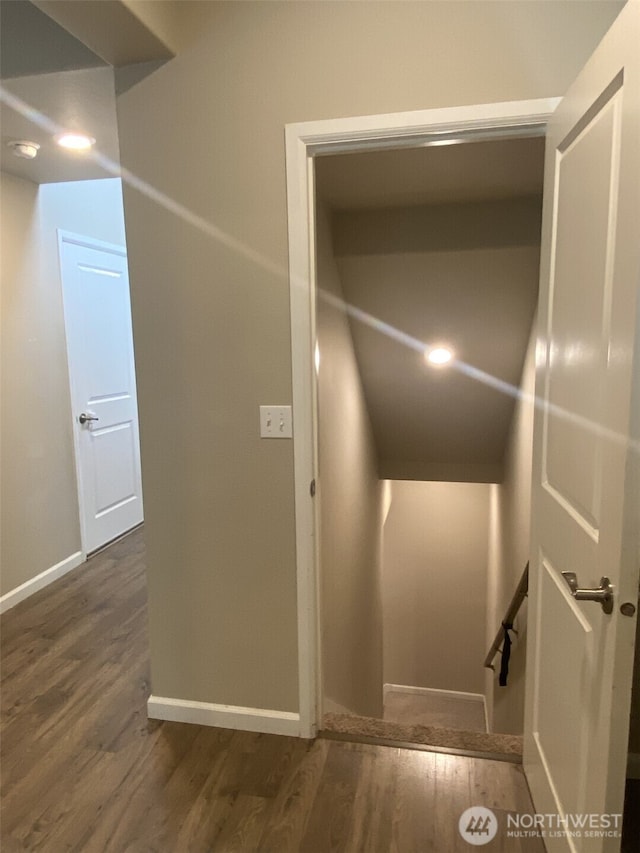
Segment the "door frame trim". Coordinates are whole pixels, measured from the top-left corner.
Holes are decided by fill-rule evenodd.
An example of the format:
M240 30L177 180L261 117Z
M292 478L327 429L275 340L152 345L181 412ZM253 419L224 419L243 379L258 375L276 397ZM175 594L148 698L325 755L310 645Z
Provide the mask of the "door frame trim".
M63 268L63 247L65 243L103 251L127 258L127 251L125 246L110 243L85 235L80 235L58 227L57 232L58 258L58 265L60 284L60 292L63 305L65 350L69 383L69 396L74 454L74 463L79 517L82 563L87 557L87 538L85 516L86 502L82 482L80 467L81 451L78 431L75 427L74 402L75 393L72 366L69 348L67 303L65 299Z
M456 135L472 138L503 138L510 135L527 136L541 134L561 98L548 98L294 123L285 126L289 262L292 374L292 395L294 431L294 470L300 735L309 739L317 735L321 700L321 665L318 532L320 504L310 494L311 481L318 477L318 428L317 379L314 358L316 340L315 209L315 190L314 157L347 152L418 147Z

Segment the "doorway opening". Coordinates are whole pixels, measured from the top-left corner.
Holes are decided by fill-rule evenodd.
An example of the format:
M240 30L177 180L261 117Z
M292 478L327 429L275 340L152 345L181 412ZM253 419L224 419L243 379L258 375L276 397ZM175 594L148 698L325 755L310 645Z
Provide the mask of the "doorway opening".
M435 739L433 728L455 730L454 744L474 750L483 732L523 734L524 646L516 638L514 683L495 716L493 679L484 679L484 650L527 559L533 408L521 402L533 381L532 330L538 292L544 141L541 133L495 139L437 140L458 143L318 157L315 161L318 426L319 569L322 725L325 729L385 735L404 741ZM509 502L519 502L520 517L513 519ZM447 346L451 360L441 362Z
M355 151L378 157L394 155L394 149L411 148L422 154L504 142L509 138L525 141L540 136L556 103L547 101L433 111L422 114L373 117L287 127L290 229L291 300L294 335L294 417L297 423L296 464L296 506L299 566L301 723L315 733L323 711L324 677L323 642L327 634L323 619L324 609L322 576L326 560L321 553L324 480L321 467L322 381L323 352L317 337L321 302L342 313L344 322L353 332L356 318L364 331L364 349L375 335L384 348L392 340L395 352L386 351L381 372L388 388L406 385L406 373L392 374L388 369L399 353L414 360L429 346L441 345L447 337L446 328L438 341L402 331L402 322L394 322L394 305L393 287L387 291L387 316L381 318L364 308L334 293L324 298L320 280L320 240L333 229L320 210L314 208L319 182L313 168L313 157L320 164L321 155L341 155L325 161L349 160ZM399 216L386 210L373 214L359 210L360 222L349 221L338 240L354 241L352 254L360 265L367 254L363 241L369 240L371 248L358 291L370 295L376 275L400 287L403 279L385 269L385 248L396 235L409 256L416 241L433 236L433 225L443 223L432 206L422 213L422 223L409 225L406 210ZM449 466L447 457L424 459L411 473L401 470L406 454L390 451L378 478L491 483L498 479L489 462L464 458ZM473 247L478 248L478 222L486 222L487 214L476 218L468 231L470 243L460 252L459 238L460 206L445 197L450 206L444 219L450 223L449 249L468 261ZM461 357L455 361L471 375L482 379L502 399L505 395L497 392L514 385L496 378L500 371L479 369ZM305 474L308 482L318 474L318 501L312 505L302 490ZM336 185L345 186L345 175L354 176L353 159ZM345 415L353 405L353 394L342 400ZM513 396L507 403L507 421L513 410ZM532 313L530 305L525 328L528 336ZM344 420L326 419L339 428ZM369 219L370 228L363 230L362 219ZM352 478L345 483L347 491L353 486ZM469 477L469 466L479 465ZM345 251L345 264L353 266ZM362 389L362 399L367 399L367 389ZM371 704L381 706L381 697ZM410 181L415 169L408 168ZM381 637L376 646L382 648Z
M321 302L343 313L343 323L353 330L355 317L369 338L378 334L384 345L393 340L394 354L387 353L382 372L388 387L405 385L405 374L392 375L388 369L398 352L414 360L424 354L425 348L446 343L446 331L439 340L425 340L420 334L402 332L402 322L395 322L393 288L387 291L388 315L381 318L334 293L325 298L320 284L321 236L332 230L320 210L315 211L316 185L313 158L319 163L322 155L352 155L354 151L389 156L397 149L408 148L423 152L461 149L512 139L528 140L541 136L556 102L539 101L431 111L395 116L382 116L288 126L287 131L291 287L294 369L294 413L298 436L295 449L299 611L301 727L314 734L322 722L324 688L323 642L326 637L323 573L327 561L321 551L324 506L321 449L322 407L321 403L323 354L317 336ZM409 226L406 211L399 222L391 223L389 211L382 211L373 227L364 231L359 223L349 223L345 231L354 242L353 256L363 261L363 239L375 243L359 292L372 293L371 283L385 266L384 248L395 233L410 255L412 241L433 234L433 227L424 227L430 217L439 227L442 219L431 209L423 212L422 224ZM459 459L451 466L447 457L424 459L411 473L401 469L404 454L390 451L378 476L371 479L420 480L489 483L498 479L488 460ZM517 394L518 373L515 384L499 380L499 370L479 369L462 357L454 361L470 375L482 380L501 400L508 385ZM468 229L470 243L463 252L455 242L447 247L468 261L473 247L478 248L477 223L487 217L475 217L475 225ZM460 212L455 202L449 201L450 236L455 234ZM309 502L308 482L318 476L318 502ZM370 703L381 709L382 677ZM353 407L353 395L345 395L342 409L346 416ZM378 672L382 674L382 631L376 643L379 654ZM507 401L507 422L513 409L513 396ZM353 486L353 478L342 481L347 493ZM344 418L326 419L339 429ZM369 638L361 633L360 642L366 647ZM525 325L528 337L532 307ZM386 463L398 463L392 471ZM345 582L342 574L336 588ZM344 459L353 462L353 453ZM362 389L363 402L368 392ZM468 471L476 464L473 476ZM382 541L376 545L381 554Z

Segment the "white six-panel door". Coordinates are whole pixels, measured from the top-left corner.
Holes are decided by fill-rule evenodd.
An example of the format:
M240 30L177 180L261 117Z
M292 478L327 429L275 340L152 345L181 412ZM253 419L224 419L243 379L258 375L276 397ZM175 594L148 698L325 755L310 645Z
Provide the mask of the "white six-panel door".
M59 241L72 402L72 411L84 552L90 553L140 523L143 515L134 357L126 250L60 231Z
M627 5L553 116L548 128L537 364L531 566L531 616L525 732L525 766L537 811L565 816L622 813L638 588L640 509L637 498L639 369L634 351L640 271L640 9L636 2ZM547 851L618 851L620 840L601 832L547 835ZM581 588L598 589L602 576L608 576L613 588L613 610L607 614L599 602L575 600L564 574L574 572Z

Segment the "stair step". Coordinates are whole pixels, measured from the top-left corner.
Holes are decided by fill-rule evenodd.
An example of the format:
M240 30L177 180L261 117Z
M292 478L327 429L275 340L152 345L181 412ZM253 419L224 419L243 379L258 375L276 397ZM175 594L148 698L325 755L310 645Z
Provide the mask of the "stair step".
M476 756L522 763L522 737L517 735L478 732L434 726L410 725L378 719L347 714L327 713L323 719L322 736L366 742L371 742L398 747L429 749L436 751Z

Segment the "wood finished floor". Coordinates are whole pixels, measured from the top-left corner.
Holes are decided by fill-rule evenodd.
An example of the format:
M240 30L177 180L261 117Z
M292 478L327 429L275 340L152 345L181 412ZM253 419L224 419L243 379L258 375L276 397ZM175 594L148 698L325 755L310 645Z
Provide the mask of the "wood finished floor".
M458 835L458 816L470 805L488 805L505 822L507 812L533 811L521 768L511 764L377 746L322 740L315 742L182 724L147 722L145 704L149 689L143 531L138 531L95 557L75 571L2 616L2 805L0 846L4 853L17 851L147 853L204 853L208 851L258 851L320 853L339 851L466 853L472 848ZM539 853L545 849L538 839L510 839L500 832L486 849L506 853Z

